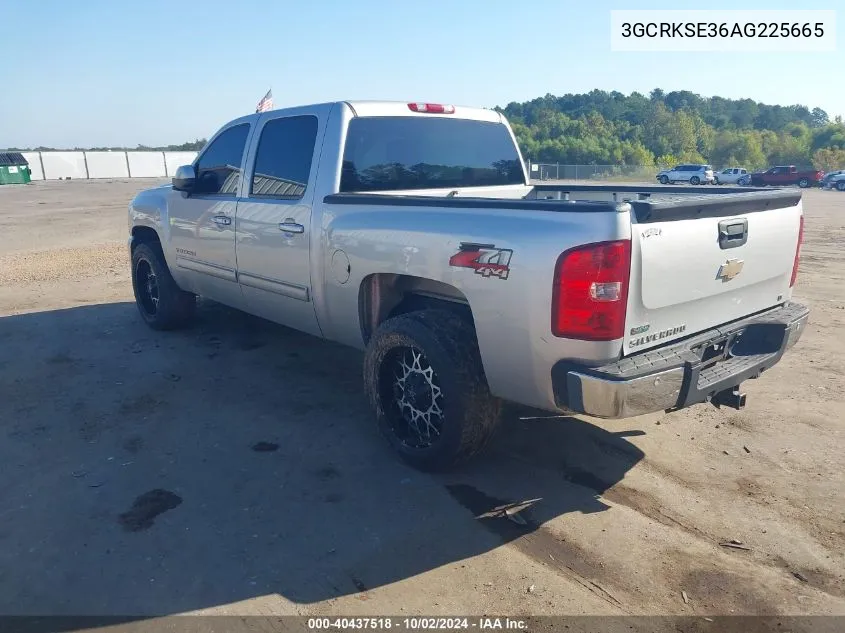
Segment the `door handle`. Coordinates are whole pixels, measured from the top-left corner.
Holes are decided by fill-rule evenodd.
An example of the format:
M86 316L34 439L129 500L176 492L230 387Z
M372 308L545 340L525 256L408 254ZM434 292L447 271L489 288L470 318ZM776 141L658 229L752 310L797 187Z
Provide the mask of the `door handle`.
M231 225L231 218L227 216L220 215L212 217L212 221L219 226L226 226Z
M300 234L304 233L304 226L295 222L292 218L288 218L283 222L279 223L279 229L285 233Z
M737 220L728 220L720 221L718 227L719 236L718 240L721 249L726 249L738 247L744 245L748 239L748 222L745 218Z

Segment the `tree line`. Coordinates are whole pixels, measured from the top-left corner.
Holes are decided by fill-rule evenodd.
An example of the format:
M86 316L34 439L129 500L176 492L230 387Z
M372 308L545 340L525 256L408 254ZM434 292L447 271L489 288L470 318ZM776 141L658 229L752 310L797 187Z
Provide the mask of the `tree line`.
M801 105L783 106L762 104L749 99L732 100L720 97L703 97L688 91L665 92L657 88L647 96L637 92L627 94L597 90L584 94L549 95L521 103L513 102L497 110L508 116L525 158L541 163L637 165L668 165L686 162L711 164L716 167L739 166L758 170L776 164L793 164L827 170L845 169L845 125L839 116L833 122L824 110Z

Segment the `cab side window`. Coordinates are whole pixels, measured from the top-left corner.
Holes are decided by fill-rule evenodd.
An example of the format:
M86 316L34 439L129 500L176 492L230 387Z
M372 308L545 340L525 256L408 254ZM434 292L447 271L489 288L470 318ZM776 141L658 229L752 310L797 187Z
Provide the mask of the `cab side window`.
M250 189L250 196L283 199L297 199L302 198L306 190L311 169L318 127L318 119L312 115L306 115L272 119L263 126L257 149L254 172Z
M232 196L237 194L238 186L240 181L242 160L250 125L245 123L227 129L214 140L200 157L196 165L197 175L196 193L206 195Z

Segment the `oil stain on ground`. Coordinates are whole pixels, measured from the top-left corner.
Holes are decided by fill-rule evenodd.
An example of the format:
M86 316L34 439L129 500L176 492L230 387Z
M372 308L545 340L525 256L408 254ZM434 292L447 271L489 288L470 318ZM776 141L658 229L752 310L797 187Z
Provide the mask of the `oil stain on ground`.
M153 526L155 518L167 511L175 508L182 503L182 498L172 492L161 489L155 489L137 496L130 510L119 515L119 521L125 531L134 532L143 531Z

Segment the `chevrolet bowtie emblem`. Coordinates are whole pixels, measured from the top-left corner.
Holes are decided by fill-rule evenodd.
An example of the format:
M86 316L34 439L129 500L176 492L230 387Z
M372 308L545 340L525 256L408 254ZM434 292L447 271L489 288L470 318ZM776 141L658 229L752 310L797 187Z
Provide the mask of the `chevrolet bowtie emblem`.
M724 282L727 282L739 275L743 268L744 260L734 259L730 259L720 266L718 273L716 277Z

